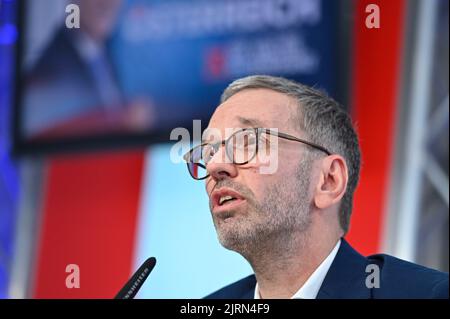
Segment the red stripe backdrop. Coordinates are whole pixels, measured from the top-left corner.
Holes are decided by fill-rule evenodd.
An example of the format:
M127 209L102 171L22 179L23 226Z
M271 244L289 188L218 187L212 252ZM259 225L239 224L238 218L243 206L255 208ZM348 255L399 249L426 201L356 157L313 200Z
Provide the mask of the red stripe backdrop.
M395 133L395 121L397 102L399 91L404 24L406 6L403 0L365 0L357 1L355 11L353 68L352 99L353 118L356 122L361 144L363 160L360 184L356 192L354 209L351 227L348 237L349 241L363 254L369 254L379 251L381 242L381 236L390 171L390 166ZM377 4L380 9L380 29L368 29L364 23L368 14L365 11L368 4Z
M128 152L126 153L92 154L67 158L51 159L48 164L47 185L45 192L40 246L38 250L36 281L33 297L38 298L112 298L131 275L134 242L144 156L144 152ZM77 264L80 269L80 289L68 289L65 284L68 274L65 267L69 264Z

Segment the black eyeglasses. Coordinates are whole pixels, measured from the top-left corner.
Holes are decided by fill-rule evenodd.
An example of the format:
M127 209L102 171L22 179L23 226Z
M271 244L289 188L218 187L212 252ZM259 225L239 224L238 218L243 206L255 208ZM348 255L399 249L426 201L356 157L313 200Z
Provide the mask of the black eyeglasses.
M283 133L264 128L245 128L235 132L225 140L215 143L204 143L193 148L187 153L183 157L187 164L190 175L197 180L206 179L209 175L205 167L224 144L225 152L227 157L233 164L240 165L246 164L254 158L258 152L259 142L263 133L302 143L319 150L329 155L332 155L326 148L311 142Z

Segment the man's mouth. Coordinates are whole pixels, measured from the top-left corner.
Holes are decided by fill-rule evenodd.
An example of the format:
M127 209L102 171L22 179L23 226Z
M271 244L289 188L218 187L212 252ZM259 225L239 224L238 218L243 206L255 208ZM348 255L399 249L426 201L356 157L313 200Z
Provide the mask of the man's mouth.
M244 197L235 191L228 188L223 188L214 191L211 196L213 206L212 210L214 214L218 214L226 212L229 212L234 209L245 201Z
M229 202L237 199L231 196L227 195L228 196L224 196L220 197L219 202L219 206L222 206L225 202Z

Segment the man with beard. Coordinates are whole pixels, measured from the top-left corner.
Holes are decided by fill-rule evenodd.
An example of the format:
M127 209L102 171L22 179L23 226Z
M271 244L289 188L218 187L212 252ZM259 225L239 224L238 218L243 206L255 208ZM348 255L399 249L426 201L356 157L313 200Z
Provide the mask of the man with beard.
M360 166L360 153L358 139L348 115L338 103L318 90L282 78L267 76L250 76L235 81L228 86L203 135L203 142L185 155L191 177L204 181L210 201L211 212L220 243L226 248L240 253L251 265L255 273L212 294L207 298L284 298L303 299L326 298L448 298L448 274L417 265L383 254L364 257L354 250L344 239L349 227L354 192L358 182ZM366 280L374 266L377 270L378 278ZM277 168L267 173L267 163Z

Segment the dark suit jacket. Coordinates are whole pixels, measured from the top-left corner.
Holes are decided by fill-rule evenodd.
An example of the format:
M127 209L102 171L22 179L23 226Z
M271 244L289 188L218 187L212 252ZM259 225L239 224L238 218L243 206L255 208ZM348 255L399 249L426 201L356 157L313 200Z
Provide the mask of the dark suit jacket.
M364 257L352 248L343 238L339 250L327 274L317 295L317 299L379 299L402 298L449 298L449 279L448 274L411 263L385 254L380 254ZM253 299L256 280L255 276L251 275L219 290L205 298L209 299ZM371 271L366 272L366 267L370 264L376 264L379 268L379 288L366 288L366 278L375 272Z

